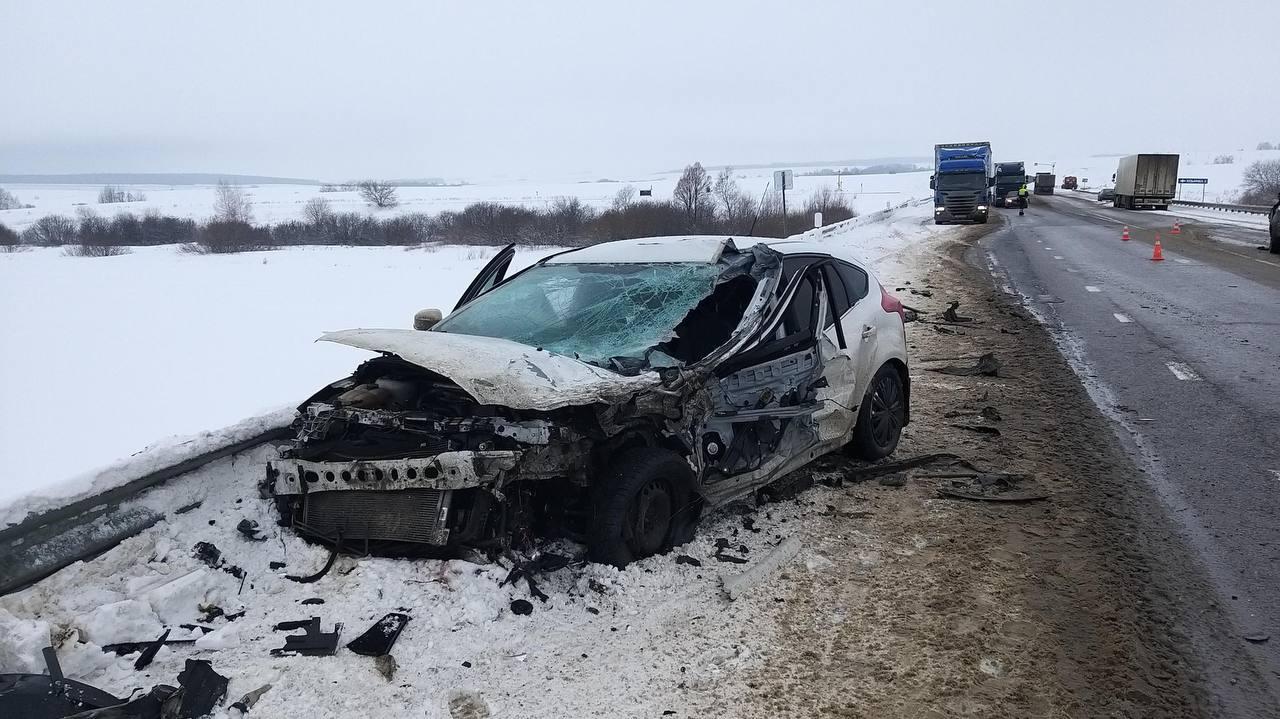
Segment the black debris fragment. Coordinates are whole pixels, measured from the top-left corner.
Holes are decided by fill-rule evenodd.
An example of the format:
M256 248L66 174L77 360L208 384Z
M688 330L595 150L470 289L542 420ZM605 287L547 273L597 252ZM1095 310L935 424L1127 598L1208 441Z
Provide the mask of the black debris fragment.
M882 486L893 487L902 487L906 485L907 481L906 475L901 473L900 473L881 476L878 480L878 484Z
M299 583L314 583L324 577L330 570L334 564L338 555L336 547L331 552L326 564L315 574L304 576L290 575L286 575L286 579Z
M288 631L303 629L306 633L290 635L285 638L285 646L271 651L272 656L286 656L296 654L311 656L332 656L336 651L342 627L341 623L335 624L334 632L326 633L320 632L320 617L312 617L308 620L299 620L282 622L275 625L273 629L279 631Z
M979 357L976 366L962 366L954 365L934 369L930 371L957 376L989 376L994 377L999 376L1000 364L994 353L985 353Z
M273 570L281 569L285 567L287 563L280 561L270 561L269 564L269 568Z
M1262 632L1256 632L1250 634L1244 635L1243 638L1250 643L1259 644L1267 642L1270 638L1270 635Z
M944 320L955 323L966 322L972 322L974 318L960 315L956 311L961 304L957 301L951 301L942 316Z
M677 555L675 562L678 565L688 565L697 567L701 567L702 563L696 558L686 555Z
M63 677L54 647L46 647L43 651L47 674L10 673L0 673L0 717L63 717L89 709L94 710L123 704L123 700L96 687Z
M317 605L324 604L325 600L323 598L315 597L311 597L313 598L308 598L301 601L301 605Z
M469 661L465 661L460 664L465 668L471 668L473 664Z
M246 571L235 565L227 563L223 560L221 551L213 543L200 541L193 546L193 556L211 568L219 569L243 581L246 575Z
M202 501L197 501L178 508L173 513L179 515L187 513L196 509L202 505Z
M982 434L993 436L1000 436L1001 432L998 428L985 425L963 424L953 424L950 426L957 428Z
M391 649L411 617L405 613L393 612L385 615L361 635L346 645L352 652L366 656L379 656L389 654Z
M150 664L170 634L171 629L166 628L159 638L143 649L134 664L135 670L141 670Z
M203 634L206 634L215 631L213 628L195 624L184 623L179 625L179 627L191 631L199 631Z
M942 486L937 489L940 496L948 498L995 502L1027 502L1047 499L1051 494L1035 486L1028 475L976 472L972 476L962 479L952 480L949 486Z
M179 689L175 696L180 696L177 712L173 715L179 719L195 719L210 713L214 707L220 704L225 697L229 682L228 678L220 675L213 670L210 662L206 660L187 659L185 669L178 674Z
M516 599L511 602L510 607L513 614L518 615L530 615L533 610L533 606L529 601L522 599Z
M92 709L67 716L59 714L67 719L165 719L163 712L167 702L172 707L176 707L177 702L171 700L178 689L164 684L154 686L150 691L125 703L103 708Z
M716 538L714 545L716 549L727 549L730 545L729 540L726 538Z
M265 685L247 693L237 701L231 704L231 708L239 710L242 713L247 713L267 691L271 689L272 684L265 684Z
M730 555L724 553L724 549L720 549L712 557L718 561L739 564L743 564L747 563L747 559Z
M246 518L241 520L237 526L237 531L243 536L251 541L261 542L265 541L269 538L263 534L258 522Z
M949 462L954 462L960 459L957 455L946 453L932 453L892 462L885 462L868 466L854 468L848 472L847 478L854 482L863 481L885 475L897 473L931 464Z
M102 651L113 653L118 656L123 656L135 653L144 653L154 645L157 652L160 646L176 646L190 644L194 644L195 639L168 639L163 637L159 640L128 642L122 642L107 644L101 647ZM143 668L135 665L137 669ZM164 637L167 637L167 630ZM151 657L154 658L154 652Z
M744 529L754 532L759 532L760 530L755 527L755 521L753 517L744 516L742 519L742 525Z
M585 608L588 612L594 615L600 615L600 610L595 607L589 606Z

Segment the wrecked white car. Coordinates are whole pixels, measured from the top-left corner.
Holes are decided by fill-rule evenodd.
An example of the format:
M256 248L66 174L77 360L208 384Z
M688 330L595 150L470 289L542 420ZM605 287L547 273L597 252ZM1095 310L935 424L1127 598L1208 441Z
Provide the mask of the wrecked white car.
M752 493L823 454L843 447L868 460L893 453L910 411L903 307L858 260L807 242L716 237L663 237L609 242L554 255L506 278L514 251L508 246L481 271L447 319L428 309L415 318L415 329L359 329L325 334L321 339L381 353L347 377L322 389L299 408L296 439L281 460L268 465L264 489L277 500L283 523L340 551L427 555L468 549L497 552L562 535L586 544L592 560L620 566L689 541L703 512Z

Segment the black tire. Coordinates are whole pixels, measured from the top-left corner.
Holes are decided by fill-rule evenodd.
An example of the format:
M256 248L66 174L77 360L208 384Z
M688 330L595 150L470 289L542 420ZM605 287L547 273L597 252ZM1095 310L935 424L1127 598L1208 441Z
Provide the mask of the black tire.
M691 540L698 516L698 506L689 488L693 483L693 471L685 460L670 450L644 447L624 451L614 459L593 491L593 515L588 537L588 549L591 560L621 568L634 561L668 551L674 546Z
M874 376L860 408L853 438L849 446L850 451L859 458L872 461L889 456L897 448L906 414L906 394L900 375L894 367L885 364Z
M1269 251L1273 254L1280 254L1280 234L1272 234L1270 240L1270 246Z

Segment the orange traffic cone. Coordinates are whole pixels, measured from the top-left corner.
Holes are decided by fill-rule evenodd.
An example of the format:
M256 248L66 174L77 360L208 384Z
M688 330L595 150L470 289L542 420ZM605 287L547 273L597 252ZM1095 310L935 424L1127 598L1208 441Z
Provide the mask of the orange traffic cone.
M1122 233L1121 237L1122 241L1130 241L1129 228L1125 226Z
M1151 258L1152 261L1163 261L1164 259L1159 234L1157 231L1153 250L1153 254Z
M1175 219L1171 232L1172 235L1180 235L1181 233L1180 227L1180 223Z

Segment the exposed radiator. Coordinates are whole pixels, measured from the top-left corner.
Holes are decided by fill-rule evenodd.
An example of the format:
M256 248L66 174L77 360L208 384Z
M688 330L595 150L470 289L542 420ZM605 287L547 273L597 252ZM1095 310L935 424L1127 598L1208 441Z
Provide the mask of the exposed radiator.
M314 492L304 495L302 522L307 530L332 539L340 535L343 541L382 540L445 545L448 539L447 518L449 492L445 490L414 489L389 491L353 490Z

